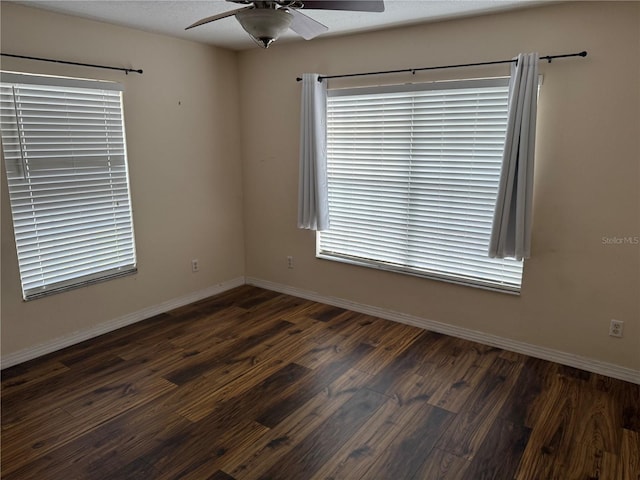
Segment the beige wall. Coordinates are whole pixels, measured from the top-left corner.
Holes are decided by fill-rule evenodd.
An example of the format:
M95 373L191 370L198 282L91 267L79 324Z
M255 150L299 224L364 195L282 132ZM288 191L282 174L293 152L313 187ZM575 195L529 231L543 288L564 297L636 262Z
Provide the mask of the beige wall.
M123 316L242 276L244 272L241 169L239 131L237 53L189 42L1 2L1 46L3 52L145 69L141 75L2 58L2 69L112 80L125 84L124 103L133 209L139 271L136 275L25 303L21 299L19 280L4 171L2 175L2 356L13 353ZM200 259L200 273L191 273L191 258Z
M138 275L30 302L21 302L4 174L2 181L2 352L3 356L244 275L403 313L640 370L640 247L636 245L603 246L602 237L640 236L640 134L640 3L588 3L564 4L352 36L276 45L268 50L252 49L239 54L175 39L2 3L2 51L144 68L142 76L16 60L1 60L4 69L116 80L125 84L125 112L139 269ZM589 50L589 57L541 64L544 81L540 101L538 148L536 170L533 257L525 266L523 293L518 297L315 259L315 235L296 229L299 92L295 77L304 72L341 73L509 58L518 52L562 53ZM493 67L421 74L417 80L504 75L506 68ZM613 339L606 335L610 318L625 320L625 339ZM368 77L367 82L405 82L407 77ZM190 273L190 258L200 258L201 273ZM295 269L287 269L286 255L295 256ZM358 85L362 80L331 84Z
M545 6L526 10L345 37L277 45L267 51L252 49L240 54L241 114L244 132L243 155L247 276L391 310L640 370L640 245L603 246L602 237L640 237L639 167L640 163L640 3L581 3ZM295 77L307 71L329 74L471 62L509 58L519 52L537 51L543 54L556 54L589 50L587 59L568 59L540 65L544 77L539 106L532 258L525 265L522 293L519 297L315 259L315 234L296 229L299 90ZM424 80L460 76L495 76L509 73L503 66L483 69L454 70L419 76ZM625 338L616 340L607 335L611 318L625 320ZM367 78L368 82L410 82L409 76ZM295 256L295 269L287 270L286 255ZM331 82L334 87L348 83Z

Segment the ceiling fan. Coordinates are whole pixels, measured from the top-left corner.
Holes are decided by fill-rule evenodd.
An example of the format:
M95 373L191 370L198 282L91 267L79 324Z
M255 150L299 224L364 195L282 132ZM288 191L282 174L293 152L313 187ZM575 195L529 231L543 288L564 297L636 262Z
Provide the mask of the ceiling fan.
M334 10L372 12L384 12L384 0L271 0L267 1L237 0L226 0L230 2L246 5L245 7L233 10L202 19L187 27L186 30L234 15L243 28L261 47L266 48L289 28L307 40L311 39L327 31L329 28L299 11L303 9Z

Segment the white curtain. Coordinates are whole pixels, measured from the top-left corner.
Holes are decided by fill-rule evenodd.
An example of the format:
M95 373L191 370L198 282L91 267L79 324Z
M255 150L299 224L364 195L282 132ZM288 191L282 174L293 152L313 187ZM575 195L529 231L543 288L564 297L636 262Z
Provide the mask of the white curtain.
M318 82L319 74L302 74L301 128L299 179L298 228L316 230L326 230L329 226L328 197L327 186L326 133L326 81Z
M538 84L538 53L518 54L517 63L512 63L510 84L508 120L501 175L489 249L489 256L493 258L513 257L520 260L530 257L533 176Z

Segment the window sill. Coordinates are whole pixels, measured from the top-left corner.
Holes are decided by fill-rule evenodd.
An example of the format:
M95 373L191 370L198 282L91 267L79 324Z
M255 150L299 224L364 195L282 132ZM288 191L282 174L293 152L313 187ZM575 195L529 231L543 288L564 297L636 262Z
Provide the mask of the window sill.
M359 258L336 254L332 253L318 252L316 258L352 265L397 273L464 286L517 296L520 296L521 288L507 285L502 285L475 279L460 277L449 276L432 272L421 270Z

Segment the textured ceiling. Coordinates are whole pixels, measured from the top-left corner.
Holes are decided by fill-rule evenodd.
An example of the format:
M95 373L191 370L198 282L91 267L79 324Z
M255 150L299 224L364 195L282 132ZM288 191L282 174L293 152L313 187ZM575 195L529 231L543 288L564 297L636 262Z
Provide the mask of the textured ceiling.
M238 50L256 47L233 16L184 32L185 27L202 18L238 8L243 6L220 0L146 1L98 0L51 0L47 1L32 0L15 2L30 6L159 33ZM322 36L343 34L436 20L526 7L544 2L537 0L385 0L385 12L379 13L309 10L304 11L307 15L328 26L330 30ZM278 42L301 40L295 33L289 31Z

